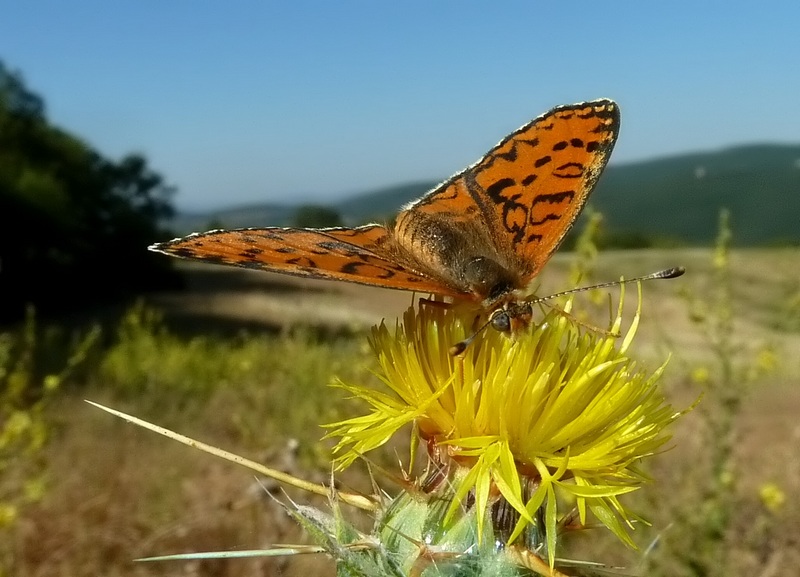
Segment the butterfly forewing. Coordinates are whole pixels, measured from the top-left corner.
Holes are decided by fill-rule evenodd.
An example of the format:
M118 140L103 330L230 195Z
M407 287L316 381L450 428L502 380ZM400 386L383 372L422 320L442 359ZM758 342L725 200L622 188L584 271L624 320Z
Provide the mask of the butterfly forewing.
M151 246L152 250L179 257L305 277L347 281L376 286L435 293L452 296L459 296L435 281L424 277L378 254L387 236L387 230L378 224L350 229L321 229L255 228L213 231L196 234Z
M527 281L538 273L556 249L582 209L610 155L619 130L619 112L614 102L607 100L558 107L535 119L507 137L475 164L452 177L410 206L407 210L437 216L456 223L466 231L481 231L470 239L474 243L485 243L484 255L521 270L514 271Z
M508 137L468 171L471 182L494 209L500 229L499 234L510 241L521 262L526 263L528 277L536 275L550 258L577 217L594 187L612 151L619 129L619 115L617 106L607 99L582 104L559 107L533 121Z

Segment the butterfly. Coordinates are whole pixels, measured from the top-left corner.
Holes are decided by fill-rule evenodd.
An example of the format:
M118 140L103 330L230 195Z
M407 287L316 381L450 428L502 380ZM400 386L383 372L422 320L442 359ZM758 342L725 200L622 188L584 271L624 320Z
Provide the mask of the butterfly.
M607 162L617 139L620 121L618 105L609 99L555 107L507 136L476 163L449 178L417 200L403 207L391 227L373 224L351 228L308 229L271 227L208 231L152 245L151 250L178 257L312 278L340 280L368 285L435 294L476 305L489 318L487 324L502 332L516 331L530 324L533 306L525 298L525 288L549 260L580 213Z

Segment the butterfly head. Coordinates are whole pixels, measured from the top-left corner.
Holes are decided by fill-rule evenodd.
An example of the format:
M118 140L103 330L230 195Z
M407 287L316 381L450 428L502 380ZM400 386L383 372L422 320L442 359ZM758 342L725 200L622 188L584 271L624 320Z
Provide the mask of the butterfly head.
M501 333L514 333L526 328L530 323L533 315L532 308L529 302L521 301L511 301L506 303L500 308L497 309L490 315L489 326Z
M468 338L454 345L450 349L450 354L454 356L463 353L476 337L484 330L489 327L499 332L506 334L515 333L528 327L531 321L533 314L532 305L528 302L522 301L510 300L494 310L491 314L489 320L482 325Z

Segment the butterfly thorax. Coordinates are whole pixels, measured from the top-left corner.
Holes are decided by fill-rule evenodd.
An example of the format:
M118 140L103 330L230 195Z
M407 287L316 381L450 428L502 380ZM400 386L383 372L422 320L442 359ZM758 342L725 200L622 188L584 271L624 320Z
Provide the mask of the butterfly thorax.
M398 216L391 241L407 266L442 282L455 291L471 296L473 300L482 302L489 310L498 305L505 297L523 286L522 278L514 272L515 268L504 262L481 232L466 222L448 218L448 214L436 215L415 211L403 211Z

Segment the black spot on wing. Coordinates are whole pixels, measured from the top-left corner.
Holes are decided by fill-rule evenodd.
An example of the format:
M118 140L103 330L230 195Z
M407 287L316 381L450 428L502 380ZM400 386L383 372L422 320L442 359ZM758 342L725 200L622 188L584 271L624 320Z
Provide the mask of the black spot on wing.
M370 271L369 276L376 278L380 278L387 279L395 276L396 272L386 267L378 266L371 263L349 262L340 267L340 272L346 274L357 276L360 276L364 274L359 270L363 267L369 267ZM375 269L381 270L383 273L376 275L374 274Z
M516 184L514 180L510 178L503 178L493 183L486 189L486 193L497 203L506 201L502 194L503 190Z
M587 143L586 148L587 152L593 153L597 151L601 148L600 142L598 141L589 141L591 142Z
M181 248L170 248L168 245L163 248L159 245L159 249L163 250L165 249L169 251L169 253L182 258L194 258L196 255L195 250L183 247Z
M239 256L246 259L248 258L253 259L264 253L264 250L256 247L252 247L239 252Z
M555 220L560 220L562 215L551 213L546 214L537 220L532 219L535 213L534 208L537 204L555 205L553 204L571 203L575 196L574 191L564 191L558 193L540 194L535 197L531 206L530 215L531 219L530 224L535 226L543 224L548 221Z
M319 268L315 261L307 257L297 257L286 261L288 264L297 266L302 269L308 268L313 269L319 269Z
M548 221L555 221L560 220L561 216L552 213L545 215L542 219L538 220L532 220L531 223L533 225L539 225L543 224Z
M544 193L536 195L531 206L538 204L560 204L566 200L570 202L572 201L575 195L575 191L566 191L546 194Z
M496 156L501 159L513 162L517 159L518 154L517 152L516 145L512 145L508 151L506 152L497 153Z
M316 245L325 251L349 254L353 253L353 245L333 240L329 241L321 241Z
M263 229L261 230L253 230L249 231L249 234L262 237L270 240L285 241L285 236L276 231L267 229Z
M552 171L552 175L558 178L563 178L567 179L584 177L585 167L583 164L576 162L569 162L557 167L557 168Z

